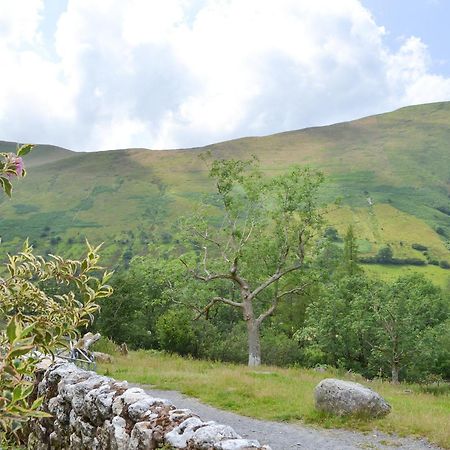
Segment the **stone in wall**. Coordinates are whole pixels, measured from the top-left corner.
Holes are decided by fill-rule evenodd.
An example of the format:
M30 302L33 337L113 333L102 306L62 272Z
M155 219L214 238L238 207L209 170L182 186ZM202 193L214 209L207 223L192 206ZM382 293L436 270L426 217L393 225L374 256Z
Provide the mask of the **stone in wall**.
M40 374L36 393L44 397L42 409L52 414L52 418L38 419L32 421L28 447L40 450L61 450L65 449L82 450L151 450L159 448L195 450L270 450L269 446L263 446L256 440L243 439L231 427L213 422L204 422L190 410L177 408L167 400L159 398L153 398L142 389L128 386L127 382L118 382L113 379L80 369L71 363L58 362Z

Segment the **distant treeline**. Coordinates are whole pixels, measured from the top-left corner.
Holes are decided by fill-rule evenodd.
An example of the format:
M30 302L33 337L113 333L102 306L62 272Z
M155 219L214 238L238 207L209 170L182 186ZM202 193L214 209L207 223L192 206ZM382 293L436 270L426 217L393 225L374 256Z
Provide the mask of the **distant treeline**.
M421 244L412 244L411 247L416 250L423 252L427 259L416 258L412 257L402 258L398 258L394 257L391 247L387 246L380 249L378 253L374 256L359 257L358 260L360 263L369 264L399 265L412 265L417 266L434 265L446 269L450 269L450 263L445 260L438 261L438 260L430 258L427 252L428 248Z
M427 261L419 258L393 258L388 261L381 259L376 256L371 257L360 257L359 262L366 264L379 264L402 265L426 266L429 263ZM439 266L439 263L435 264Z

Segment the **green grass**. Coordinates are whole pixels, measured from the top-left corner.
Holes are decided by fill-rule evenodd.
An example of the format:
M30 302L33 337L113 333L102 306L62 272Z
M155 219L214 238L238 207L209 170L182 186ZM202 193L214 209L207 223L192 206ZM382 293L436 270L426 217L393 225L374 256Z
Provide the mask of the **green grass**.
M389 265L367 264L363 266L366 273L381 280L392 281L401 276L410 274L414 272L421 273L429 279L435 284L443 288L448 288L450 285L450 270L431 265L425 266L401 266Z
M116 356L113 364L100 365L99 372L121 380L152 386L158 389L176 390L221 409L228 410L247 416L268 420L298 422L329 428L345 428L366 431L376 429L405 436L425 437L431 441L445 448L450 448L450 428L448 422L450 415L450 394L438 396L417 392L417 387L404 384L395 386L385 382L362 382L381 394L393 407L391 414L384 418L368 421L360 419L338 418L316 412L313 403L313 389L321 379L328 377L348 378L355 381L361 381L359 376L350 377L331 371L327 373L318 373L313 370L298 368L285 369L265 366L255 369L240 365L195 360L149 351L132 352L127 356Z

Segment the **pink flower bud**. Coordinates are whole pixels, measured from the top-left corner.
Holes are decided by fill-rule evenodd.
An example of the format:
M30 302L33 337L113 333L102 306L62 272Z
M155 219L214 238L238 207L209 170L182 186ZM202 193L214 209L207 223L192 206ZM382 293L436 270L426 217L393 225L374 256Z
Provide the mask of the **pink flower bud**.
M16 172L18 177L22 177L23 176L24 168L24 163L22 158L20 157L14 157L14 161L16 165Z

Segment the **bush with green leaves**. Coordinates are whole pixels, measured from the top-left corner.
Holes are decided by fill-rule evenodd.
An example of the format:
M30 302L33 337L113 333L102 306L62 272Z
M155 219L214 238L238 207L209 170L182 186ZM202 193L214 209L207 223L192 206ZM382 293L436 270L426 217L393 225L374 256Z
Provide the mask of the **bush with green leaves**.
M107 284L111 274L107 272L101 273L102 268L98 266L99 257L98 253L99 247L92 247L87 242L87 252L84 258L80 260L65 259L57 255L40 256L34 255L32 246L25 242L22 251L14 255L8 255L6 267L0 279L0 323L2 327L0 331L0 447L4 446L10 448L24 440L23 431L23 424L32 417L41 417L47 414L38 410L42 400L38 398L31 402L37 365L44 355L53 355L58 348L67 346L68 340L76 337L81 329L92 322L94 312L99 308L97 301L101 298L111 296L111 287ZM33 148L29 145L20 147L17 154L1 154L0 171L0 187L11 197L13 179L25 176L22 157ZM55 284L64 288L61 293L52 293ZM47 285L52 285L53 289L46 289Z

